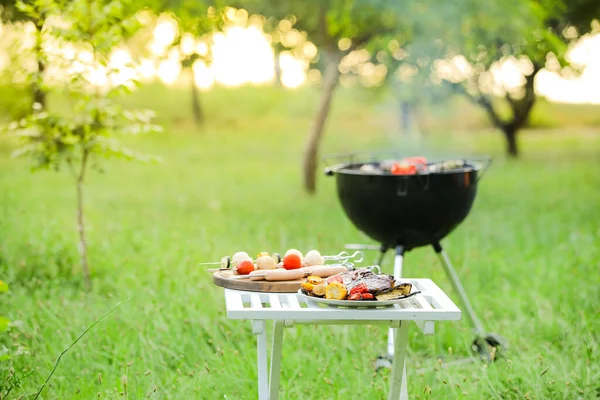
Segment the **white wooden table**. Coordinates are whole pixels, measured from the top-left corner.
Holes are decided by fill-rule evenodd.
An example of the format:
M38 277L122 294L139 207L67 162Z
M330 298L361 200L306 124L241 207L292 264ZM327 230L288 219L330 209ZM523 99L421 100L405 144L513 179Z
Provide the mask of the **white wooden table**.
M251 320L253 333L257 336L258 396L259 400L278 400L280 371L282 352L283 328L301 324L324 325L336 325L385 324L394 329L394 356L388 400L408 399L406 376L406 360L409 322L413 320L424 334L434 334L434 321L453 320L461 320L461 311L437 285L429 279L406 279L402 280L411 282L421 293L406 300L402 303L383 308L342 308L318 303L295 293L270 293L248 292L225 289L226 308L229 319ZM266 328L267 320L273 320L273 329L270 371L268 371L267 338Z

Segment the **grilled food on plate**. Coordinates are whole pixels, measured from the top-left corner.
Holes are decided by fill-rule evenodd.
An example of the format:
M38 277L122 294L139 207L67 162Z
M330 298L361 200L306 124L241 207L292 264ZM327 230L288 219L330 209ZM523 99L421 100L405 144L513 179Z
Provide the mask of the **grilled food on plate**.
M400 299L410 295L412 288L412 283L402 283L396 286L394 277L386 274L376 274L366 268L356 269L356 270L340 272L325 279L317 276L308 276L301 286L301 292L309 296L318 297L322 297L333 300L358 300L371 301L375 300L379 301Z

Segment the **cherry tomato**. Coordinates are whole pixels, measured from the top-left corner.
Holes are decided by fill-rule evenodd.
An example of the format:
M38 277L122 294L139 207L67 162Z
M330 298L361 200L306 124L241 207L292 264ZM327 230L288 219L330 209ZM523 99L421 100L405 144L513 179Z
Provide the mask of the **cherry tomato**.
M251 272L255 270L255 267L252 261L248 260L245 260L240 262L237 266L237 270L238 274L243 275L247 275Z
M283 260L283 267L287 270L298 269L302 267L302 260L297 254L291 253L287 255L286 255Z

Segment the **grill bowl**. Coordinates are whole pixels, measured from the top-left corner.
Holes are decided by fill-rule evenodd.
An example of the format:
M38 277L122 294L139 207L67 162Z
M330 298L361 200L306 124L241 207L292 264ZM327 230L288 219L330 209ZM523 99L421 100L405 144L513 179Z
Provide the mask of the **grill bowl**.
M376 161L367 163L348 163L335 165L326 170L326 174L335 177L338 197L345 213L356 228L386 247L401 245L407 250L436 243L453 231L466 217L471 210L477 191L477 184L481 174L481 165L467 162L464 167L442 172L412 175L397 175L377 173L366 173L359 170L363 164L380 165Z

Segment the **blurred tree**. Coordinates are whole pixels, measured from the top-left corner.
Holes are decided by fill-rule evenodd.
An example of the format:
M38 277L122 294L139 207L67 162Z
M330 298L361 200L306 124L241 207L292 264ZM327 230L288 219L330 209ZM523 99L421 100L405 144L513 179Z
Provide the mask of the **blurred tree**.
M294 29L307 34L307 39L317 46L318 53L314 61L323 63L321 86L321 97L314 120L309 132L303 158L303 175L304 187L309 194L316 193L316 172L319 147L335 89L338 85L340 73L339 64L343 57L354 50L362 49L375 39L392 34L402 25L402 3L379 0L367 0L359 2L352 0L324 0L316 2L297 0L282 1L274 0L247 0L242 2L244 7L251 13L263 13L268 18L282 19L292 15L295 17Z
M39 103L34 103L34 112L22 120L13 122L4 129L17 138L23 144L12 155L31 157L34 169L60 169L67 166L75 181L77 196L77 220L80 261L86 287L91 287L90 270L88 265L83 193L86 172L91 168L99 168L99 159L108 157L145 160L151 159L125 148L115 136L118 132L136 134L155 131L160 128L152 124L153 112L123 110L116 99L131 89L126 85L112 83L120 70L109 68L108 57L137 26L135 2L131 0L71 0L66 4L53 0L37 0L32 2L18 2L19 10L30 16L40 15L41 10L55 17L54 22L44 28L52 41L58 46L69 45L90 55L88 63L81 57L70 58L63 52L51 55L44 53L44 63L50 63L64 73L61 82L48 87L50 91L63 92L72 102L69 113L65 115L49 110L43 110Z
M574 71L565 58L569 43L578 38L580 34L590 32L592 19L600 15L600 3L587 1L563 2L559 0L508 0L504 2L494 2L471 0L462 4L461 15L446 19L448 23L441 25L433 25L434 30L442 28L436 40L442 40L447 44L445 58L453 58L453 62L437 63L437 69L443 79L451 83L454 89L482 108L487 114L492 124L502 131L506 140L506 153L512 157L517 157L519 153L517 138L518 131L525 126L536 100L535 83L536 76L543 68L560 73ZM510 86L506 84L499 69L502 63L510 61L518 68L521 75L518 84ZM570 27L576 28L576 33L570 31Z
M18 3L27 4L19 0L0 0L0 7L2 7L1 17L3 22L32 22L35 28L35 43L32 49L32 53L36 60L37 72L36 79L31 81L32 102L40 104L43 109L46 105L46 93L43 82L46 66L43 55L43 30L46 19L54 6L54 1L48 1L47 4L41 3L35 12L24 12Z
M182 69L189 72L191 76L190 80L192 101L192 113L197 126L204 124L205 116L201 104L197 82L193 68L195 61L202 60L206 65L210 65L212 58L211 50L212 40L212 35L223 28L226 18L224 12L224 2L212 0L154 0L153 9L158 13L170 13L178 23L178 31L172 47L180 51Z

